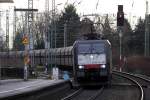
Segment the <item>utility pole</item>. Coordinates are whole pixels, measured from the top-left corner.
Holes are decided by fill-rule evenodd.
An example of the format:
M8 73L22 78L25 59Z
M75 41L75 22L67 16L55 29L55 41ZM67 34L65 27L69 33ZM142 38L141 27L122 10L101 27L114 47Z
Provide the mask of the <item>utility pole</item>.
M120 47L120 51L119 49L120 55L119 59L120 57L120 69L118 70L122 71L122 65L121 67L122 63L122 36L123 36L122 32L122 28L120 29L119 30L119 36L120 40L119 38Z
M48 49L49 49L50 44L49 43L49 0L45 0L45 48Z
M54 44L54 48L56 48L56 29L55 16L55 0L52 0L52 22L51 31L52 29L51 34L51 44L53 44ZM53 57L54 60L54 64L56 61L56 55L54 55L54 59ZM54 37L55 38L53 38L53 37ZM54 39L54 42L53 40ZM52 45L51 46L53 47ZM56 66L56 65L55 64L55 66Z
M32 30L32 26L31 28L33 21L33 10L32 11L28 11L28 24L29 28L28 26L29 35L33 36ZM33 0L28 0L28 9L33 9L33 4ZM32 49L34 47L29 47ZM33 45L33 44L32 43L32 45Z
M1 34L2 29L1 31L2 27L1 29L1 23L2 11L0 11L0 36Z
M64 47L68 46L67 45L66 42L67 44L67 39L66 35L67 31L67 22L65 22L64 27Z
M30 42L29 43L29 49L32 50L34 49L33 34L33 10L32 11L28 11L28 33ZM28 0L28 9L33 9L33 4L33 0Z
M9 59L9 12L10 11L6 10L6 49L7 55L6 55Z
M1 28L1 16L2 16L2 12L0 11L0 35L1 35L1 32L2 30L1 30L2 28ZM1 77L1 68L2 68L2 65L1 65L1 60L0 60L0 81L3 78ZM2 58L1 58L2 59Z
M33 37L33 10L32 11L28 11L28 35L27 36L29 38L29 50L28 50L29 52L28 53L34 49L34 37ZM27 54L29 60L30 59L30 65L28 64L28 67L30 66L30 67L34 67L32 66L33 65L33 61L34 61L34 55L33 55L29 58L29 54ZM33 9L33 0L28 0L28 9ZM29 68L28 68L29 69ZM27 73L28 74L28 73Z
M13 20L13 47L15 50L16 52L16 45L15 41L16 33L16 11L14 11ZM16 9L16 7L13 8Z
M52 0L52 28L53 32L52 30L54 37L54 48L56 48L56 31L55 18L55 12L56 14L55 9L56 11L55 6L55 0Z
M6 48L9 56L9 11L7 9L6 14Z
M52 0L52 21L51 32L51 36L53 36L54 36L54 41L53 43L53 38L51 37L52 41L51 39L52 42L50 43L53 44L54 44L54 48L58 47L56 45L57 36L56 31L56 17L55 19L56 15L55 17L56 14L55 9L56 11L55 4L55 0ZM58 79L59 74L58 76L59 73L58 69L56 65L56 55L55 53L53 60L54 58L53 62L54 64L54 68L52 68L53 70L52 71L52 75L53 79ZM53 45L51 45L51 46L52 46Z
M45 0L45 32L44 37L45 45L45 49L47 49L47 51L49 51L51 46L50 41L50 36L49 32L50 34L49 29L49 0ZM49 65L51 60L50 57L51 55L48 53L47 62L45 62Z
M150 43L149 38L149 21L148 8L148 1L146 1L146 8L145 21L145 54L144 52L145 56L149 56L149 49L150 51L149 46L149 41Z

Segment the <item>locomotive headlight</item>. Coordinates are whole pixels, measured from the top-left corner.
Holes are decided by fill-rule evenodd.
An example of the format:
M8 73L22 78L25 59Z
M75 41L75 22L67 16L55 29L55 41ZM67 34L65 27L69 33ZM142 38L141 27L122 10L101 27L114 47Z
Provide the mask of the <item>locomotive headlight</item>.
M104 68L102 69L106 68L106 65L101 65L101 68Z
M84 69L84 66L79 65L79 69Z
M93 59L95 57L92 55L90 55L90 58Z

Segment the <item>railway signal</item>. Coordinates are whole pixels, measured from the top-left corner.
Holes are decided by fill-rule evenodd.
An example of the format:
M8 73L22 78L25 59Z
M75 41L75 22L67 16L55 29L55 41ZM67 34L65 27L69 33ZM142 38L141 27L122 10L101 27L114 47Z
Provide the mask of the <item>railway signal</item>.
M123 30L124 22L124 18L123 5L118 5L117 19L117 27L119 35L119 40L120 44L119 42L120 46L120 55L119 60L120 58L120 65L121 65L122 59L122 44ZM120 71L122 71L122 70L121 66L119 66L120 68L119 67Z
M117 20L117 26L124 26L124 18L123 5L118 5Z

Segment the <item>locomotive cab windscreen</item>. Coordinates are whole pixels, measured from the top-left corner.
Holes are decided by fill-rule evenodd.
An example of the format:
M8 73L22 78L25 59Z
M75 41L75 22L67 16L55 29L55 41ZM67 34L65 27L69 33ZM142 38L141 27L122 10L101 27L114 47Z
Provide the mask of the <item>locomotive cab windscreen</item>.
M95 65L95 67L100 67L105 68L106 60L106 56L104 48L104 44L94 43L90 43L84 44L86 43L82 44L82 43L78 45L78 53L77 58L79 69L80 69L86 66L86 68L90 68L91 65L93 69Z

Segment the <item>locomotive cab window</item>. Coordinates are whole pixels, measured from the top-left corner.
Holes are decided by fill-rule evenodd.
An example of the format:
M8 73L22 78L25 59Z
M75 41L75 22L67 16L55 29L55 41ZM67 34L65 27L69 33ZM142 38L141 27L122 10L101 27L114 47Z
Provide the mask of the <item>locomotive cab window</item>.
M86 54L91 53L90 46L92 45L88 44L80 44L78 47L78 52L81 54Z
M91 50L93 54L97 54L104 53L104 44L92 44L91 47L92 45L91 49L93 50Z

